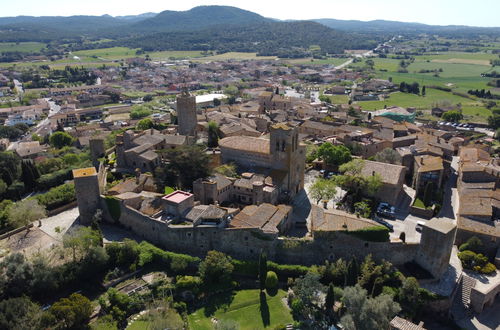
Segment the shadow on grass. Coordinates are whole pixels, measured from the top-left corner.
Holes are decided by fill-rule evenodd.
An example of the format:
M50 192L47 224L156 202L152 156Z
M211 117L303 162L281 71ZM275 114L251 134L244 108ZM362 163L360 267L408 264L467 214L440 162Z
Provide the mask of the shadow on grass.
M204 307L204 315L207 317L214 315L217 310L224 307L229 307L234 298L234 294L232 291L228 291L226 292L225 292L213 295L208 298L206 303Z
M265 292L260 292L260 307L259 307L261 315L262 320L264 327L266 327L270 325L270 316L269 307L267 303L266 294Z
M272 297L276 296L278 292L278 288L267 288L266 291L268 295Z

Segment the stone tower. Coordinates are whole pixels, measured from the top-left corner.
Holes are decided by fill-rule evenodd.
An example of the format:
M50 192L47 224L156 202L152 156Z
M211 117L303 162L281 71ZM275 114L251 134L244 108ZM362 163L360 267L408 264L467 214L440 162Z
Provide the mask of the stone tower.
M89 140L89 143L92 162L94 166L94 167L98 168L99 164L99 158L101 158L105 156L105 152L104 139L101 137L94 137Z
M91 224L93 216L100 207L100 193L98 175L94 166L89 168L75 169L73 172L75 191L80 217L80 224L87 225Z
M287 174L287 181L286 185L291 198L303 188L304 180L305 156L305 147L299 143L299 135L297 127L292 127L284 123L278 123L270 127L270 152L273 163L273 168L279 170L285 171Z
M196 97L188 92L187 89L183 89L182 93L177 96L177 107L178 129L178 133L182 135L195 136L196 132L197 121L196 106Z
M445 218L433 218L423 226L419 249L416 259L417 263L432 274L438 280L446 271L448 267L453 246L456 234L456 226L451 219Z

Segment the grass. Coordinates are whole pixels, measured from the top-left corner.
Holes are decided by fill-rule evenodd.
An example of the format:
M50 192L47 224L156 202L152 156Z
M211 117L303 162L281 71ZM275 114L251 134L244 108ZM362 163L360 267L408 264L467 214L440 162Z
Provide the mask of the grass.
M22 42L18 43L10 42L1 42L0 45L0 53L5 52L36 52L46 47L46 43L34 42Z
M164 189L164 194L167 195L173 193L175 191L174 188L167 186Z
M173 58L177 59L194 58L199 58L204 56L201 51L159 51L157 52L150 52L146 53L150 56L151 59L156 60L165 60Z
M331 99L333 104L347 104L349 100L349 96L347 95L333 95L329 97Z
M231 301L227 300L227 304L223 307L220 304L214 313L207 311L213 307L209 304L193 313L188 316L190 327L195 330L205 330L214 329L210 318L214 317L220 320L233 320L239 324L241 330L264 329L271 329L280 324L287 324L293 322L290 312L281 300L287 295L285 291L281 290L274 296L266 295L265 303L261 305L259 295L259 290L240 290L233 296Z
M287 62L291 64L300 65L326 65L330 64L336 66L337 66L346 62L349 61L349 58L339 58L317 59L313 59L313 61L310 60L313 58L301 58L297 59L289 59L291 60L283 59Z
M147 329L151 322L144 320L137 320L132 323L125 329L130 330L142 330Z
M447 92L439 90L427 88L425 97L413 94L397 92L390 94L390 97L382 101L362 101L356 102L365 110L375 110L382 109L386 106L414 107L418 109L431 109L433 103L440 101L447 100L454 104L460 103L468 106L477 105L479 102L469 99Z
M415 205L415 207L424 209L426 208L422 200L418 198L416 198L413 204L414 207Z
M196 61L220 61L232 59L235 60L273 60L278 58L275 56L257 56L257 53L237 52L227 52L229 53L220 54L201 58L197 59L193 59Z
M116 60L139 56L136 53L137 49L133 49L126 47L114 47L110 48L102 48L86 50L77 51L72 53L74 55L80 57L88 57L95 58L93 57L102 58L108 60Z

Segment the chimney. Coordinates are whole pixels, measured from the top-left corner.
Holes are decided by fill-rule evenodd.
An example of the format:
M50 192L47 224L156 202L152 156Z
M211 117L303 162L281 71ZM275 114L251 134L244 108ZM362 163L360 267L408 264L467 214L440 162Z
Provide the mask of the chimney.
M140 181L141 170L138 168L137 167L135 171L136 179L136 184L138 185Z
M372 176L375 176L375 171L372 171Z
M420 160L420 164L423 165L424 165L424 159L421 155Z

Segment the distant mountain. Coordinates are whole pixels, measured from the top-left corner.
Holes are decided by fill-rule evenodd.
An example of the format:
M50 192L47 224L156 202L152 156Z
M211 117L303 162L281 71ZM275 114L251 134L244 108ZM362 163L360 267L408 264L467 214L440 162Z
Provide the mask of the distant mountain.
M129 22L134 21L136 22L139 21L156 16L159 13L147 12L149 13L145 13L137 15L116 16L115 17L115 18L129 21Z
M252 12L229 6L199 6L186 11L163 11L155 16L141 21L130 27L136 31L158 32L177 31L188 31L197 30L218 25L246 25L254 23L259 23L266 22L271 20Z
M317 22L333 29L358 32L369 32L410 34L417 33L441 33L462 32L478 33L485 32L496 33L500 33L500 28L491 28L475 27L460 25L450 25L446 26L434 25L430 25L419 23L412 23L395 21L381 20L364 21L354 20L322 19L313 19L312 21Z

